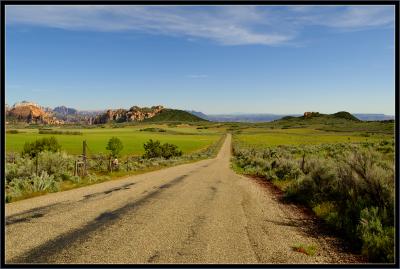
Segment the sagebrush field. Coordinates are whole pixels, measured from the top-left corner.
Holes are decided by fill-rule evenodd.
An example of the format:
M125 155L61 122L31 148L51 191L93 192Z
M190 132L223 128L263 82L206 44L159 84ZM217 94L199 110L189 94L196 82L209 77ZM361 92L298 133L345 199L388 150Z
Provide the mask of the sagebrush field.
M394 211L395 183L394 179L395 167L394 161L395 147L393 129L393 123L361 123L347 121L343 132L338 128L334 131L323 131L320 125L308 124L307 128L289 128L286 123L281 129L272 129L266 124L261 128L243 128L234 135L232 167L235 171L269 181L283 192L286 201L304 205L312 209L316 215L324 220L326 224L347 238L355 249L360 250L372 262L392 262L394 258ZM379 124L383 127L377 130ZM357 131L349 132L352 128Z

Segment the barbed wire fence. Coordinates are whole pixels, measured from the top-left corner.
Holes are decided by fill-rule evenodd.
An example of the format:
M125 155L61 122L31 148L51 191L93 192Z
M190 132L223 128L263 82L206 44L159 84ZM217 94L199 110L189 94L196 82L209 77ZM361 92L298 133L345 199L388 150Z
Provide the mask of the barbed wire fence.
M112 158L111 154L107 154L97 153L91 149L86 140L83 140L82 147L82 154L77 156L78 158L75 162L75 168L74 175L84 176L88 175L89 169L93 169L99 171L105 171L112 172L119 169L123 167L127 171L131 171L136 166L132 164L140 161L140 156L130 156L126 157L124 161L120 162L117 158Z
M70 154L70 163L67 169L71 171L71 175L81 177L89 176L90 172L98 172L131 171L139 170L154 166L167 166L173 163L183 162L187 160L199 159L209 155L214 151L218 143L213 144L208 148L202 152L187 154L183 156L169 159L159 158L144 159L140 156L125 156L120 159L112 158L111 154L103 153L96 150L92 149L87 140L82 140L82 153L77 155ZM46 160L42 160L42 158L36 158L32 160L34 165L30 165L32 174L38 175L47 167ZM6 157L6 162L15 164L17 156L20 155L13 152L9 152Z

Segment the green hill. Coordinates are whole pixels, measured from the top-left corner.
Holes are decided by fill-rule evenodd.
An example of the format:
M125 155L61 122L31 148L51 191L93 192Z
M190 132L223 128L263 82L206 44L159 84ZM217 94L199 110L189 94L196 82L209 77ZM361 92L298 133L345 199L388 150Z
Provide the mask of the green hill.
M153 117L145 120L143 121L147 122L196 122L207 121L188 112L180 110L170 109L163 109L162 111Z
M274 121L269 124L274 128L290 129L291 128L311 128L320 130L340 132L351 131L363 131L368 130L372 132L380 131L385 132L393 129L393 126L379 122L373 124L368 122L361 121L351 114L345 111L341 111L333 114L322 114L317 112L313 112L305 113L305 115L297 117L285 117L281 119Z
M355 121L359 122L360 120L348 112L344 111L342 111L332 114L323 114L316 112L310 112L309 114L302 116L297 117L287 116L275 121L276 122L297 122L302 123L300 122L309 123L331 123L347 121Z
M330 116L332 116L336 118L341 118L350 120L359 121L360 121L360 120L348 112L344 111L340 111L340 112L335 113Z

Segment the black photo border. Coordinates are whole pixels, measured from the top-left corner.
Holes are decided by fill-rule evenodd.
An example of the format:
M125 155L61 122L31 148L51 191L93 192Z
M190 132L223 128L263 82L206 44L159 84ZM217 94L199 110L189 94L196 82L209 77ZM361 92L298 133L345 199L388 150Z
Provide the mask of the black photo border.
M296 267L303 268L399 268L399 163L399 73L399 1L387 0L379 1L375 0L371 1L364 0L336 1L307 1L303 0L295 1L283 1L251 0L247 1L239 0L214 0L203 1L195 0L167 1L153 0L144 1L142 0L136 1L86 0L82 1L74 0L67 1L47 0L34 0L30 1L24 0L20 1L16 0L6 0L1 2L1 105L2 109L1 122L1 228L1 267L8 268L54 268L58 267L67 268L109 268L113 267L128 268L161 267L178 267L182 268L193 267L217 267L262 268L266 267L273 268L292 268ZM395 190L396 188L395 197L396 212L395 223L395 264L376 263L356 264L5 264L5 182L4 178L5 168L5 80L6 66L5 62L6 58L5 51L6 36L5 31L6 26L5 9L7 5L100 5L105 5L345 5L390 5L395 7L395 25L394 29L395 37L395 144Z

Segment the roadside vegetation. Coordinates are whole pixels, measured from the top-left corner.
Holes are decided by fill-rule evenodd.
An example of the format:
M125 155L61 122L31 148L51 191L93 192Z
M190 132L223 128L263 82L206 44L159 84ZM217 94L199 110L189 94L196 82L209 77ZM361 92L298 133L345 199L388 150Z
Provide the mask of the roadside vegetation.
M394 192L395 188L394 173L394 139L374 140L370 142L346 143L320 143L317 138L315 144L297 144L290 139L291 143L266 145L269 140L245 143L250 135L240 135L234 136L233 155L233 167L237 172L261 178L270 181L284 192L284 196L287 201L301 204L310 208L331 227L351 242L353 246L367 256L371 262L394 262ZM299 252L307 249L298 247ZM278 140L283 138L279 135Z
M130 143L125 144L125 140L119 139L119 132L111 132L114 136L108 138L102 145L104 153L99 153L88 150L86 158L80 155L74 155L64 149L65 141L59 142L59 136L43 136L36 140L25 142L19 152L11 151L6 153L6 171L5 175L6 189L6 202L10 202L51 192L55 192L105 181L112 179L159 169L165 167L191 162L216 156L225 136L217 133L210 135L184 135L192 139L176 144L167 142L163 143L157 139L151 139L143 140L141 153L137 154L138 150L130 147ZM186 141L192 141L197 147L185 151L181 150L181 145L185 145ZM169 140L170 134L166 141L176 141L176 137ZM196 143L195 138L200 140L205 137L205 140ZM82 151L82 138L78 142ZM164 142L166 137L161 137Z

